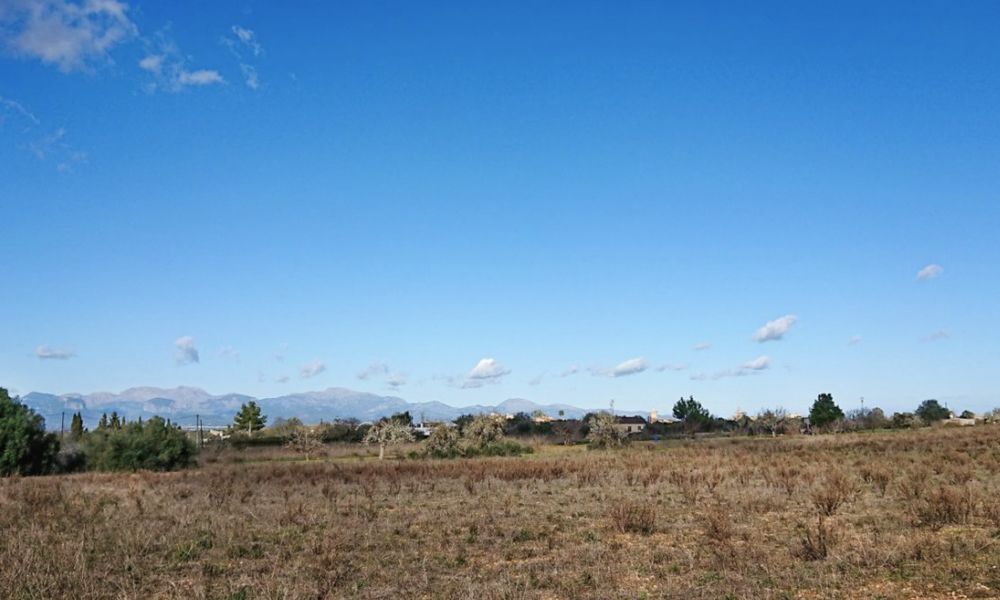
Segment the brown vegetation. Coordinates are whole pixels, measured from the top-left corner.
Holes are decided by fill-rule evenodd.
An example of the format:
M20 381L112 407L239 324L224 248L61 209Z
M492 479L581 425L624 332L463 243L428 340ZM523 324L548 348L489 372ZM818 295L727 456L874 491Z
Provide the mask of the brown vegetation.
M381 462L358 446L328 447L322 457L304 461L291 450L203 453L201 468L173 473L97 474L0 480L0 597L7 598L806 598L999 597L1000 586L1000 430L981 428L807 437L720 438L634 445L626 450L586 452L581 447L547 446L526 457L443 460L400 459L417 446L401 448Z

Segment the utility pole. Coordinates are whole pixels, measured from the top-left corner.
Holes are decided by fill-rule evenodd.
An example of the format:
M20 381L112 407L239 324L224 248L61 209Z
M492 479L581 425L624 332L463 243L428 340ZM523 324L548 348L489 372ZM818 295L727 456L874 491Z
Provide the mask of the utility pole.
M197 446L200 450L202 445L201 434L201 428L200 415L196 414L196 433Z
M60 440L63 440L64 436L65 415L65 411L64 410L61 414L61 423L60 436Z

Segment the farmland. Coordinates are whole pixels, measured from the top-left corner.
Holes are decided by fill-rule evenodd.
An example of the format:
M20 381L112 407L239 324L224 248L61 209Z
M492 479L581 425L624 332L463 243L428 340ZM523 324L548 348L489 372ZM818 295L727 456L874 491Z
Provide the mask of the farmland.
M518 457L437 460L406 457L417 446L393 448L382 462L361 446L340 445L307 462L285 449L202 452L199 467L172 473L81 474L0 480L0 593L3 598L752 598L903 598L1000 597L1000 426L833 435L689 439L635 444L621 450L588 450L583 446L537 445L534 454Z

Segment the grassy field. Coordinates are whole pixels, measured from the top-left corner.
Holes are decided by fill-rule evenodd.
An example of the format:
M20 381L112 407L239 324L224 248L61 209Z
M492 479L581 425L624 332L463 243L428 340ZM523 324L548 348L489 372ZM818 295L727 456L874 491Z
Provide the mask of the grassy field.
M588 451L582 447L539 446L534 455L518 458L454 460L371 459L355 448L343 448L325 459L303 462L283 452L205 454L198 469L166 474L94 474L0 480L0 598L911 598L1000 597L1000 426L963 429L776 438L723 438L637 445L622 451Z

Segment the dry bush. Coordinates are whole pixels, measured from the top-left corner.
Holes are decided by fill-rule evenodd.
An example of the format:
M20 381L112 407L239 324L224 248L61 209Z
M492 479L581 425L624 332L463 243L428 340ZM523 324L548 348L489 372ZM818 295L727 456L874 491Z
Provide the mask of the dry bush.
M622 500L615 503L608 512L608 516L611 522L612 529L620 533L636 533L648 535L654 532L656 516L655 507L646 502L627 500Z
M814 526L801 522L797 527L799 544L797 555L805 560L825 560L833 543L833 531L829 523L821 513L816 519Z
M714 598L843 597L930 598L987 596L996 589L995 557L1000 516L997 430L984 428L769 438L701 438L637 444L621 452L588 452L582 447L542 446L530 457L377 460L377 451L331 444L329 456L305 463L287 449L222 451L217 462L179 473L97 474L0 480L0 598L378 598L401 597L442 598ZM869 492L851 503L861 482ZM625 469L639 474L627 486Z
M812 491L810 497L813 504L821 516L833 516L839 507L853 498L857 491L856 481L849 475L838 469L830 471L816 483Z

